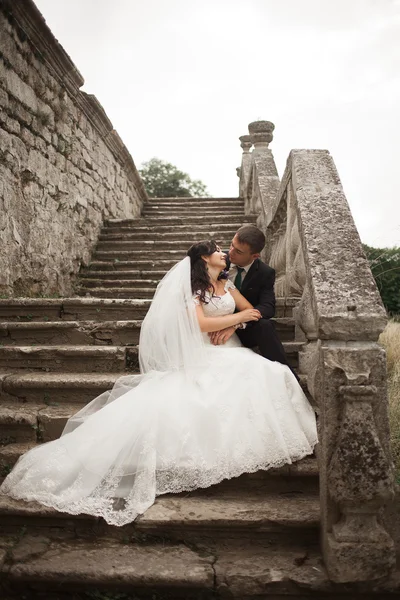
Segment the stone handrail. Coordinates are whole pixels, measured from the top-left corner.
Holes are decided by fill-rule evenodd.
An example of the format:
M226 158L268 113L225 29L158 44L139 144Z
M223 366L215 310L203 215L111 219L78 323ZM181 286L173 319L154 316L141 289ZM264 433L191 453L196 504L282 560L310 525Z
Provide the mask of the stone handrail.
M257 225L266 233L267 243L264 259L276 270L276 294L285 298L299 298L294 311L296 339L305 343L299 357L300 372L306 375L308 390L319 408L319 434L318 459L320 475L321 531L324 559L331 579L338 582L366 581L387 576L395 564L394 542L381 523L385 505L393 495L393 476L389 442L388 410L385 353L376 340L388 321L359 238L333 159L327 150L294 150L290 153L284 175L280 183L269 144L272 140L273 123L262 121L249 124L250 136L242 136L243 160L240 170L240 194L244 199L247 214L257 214Z

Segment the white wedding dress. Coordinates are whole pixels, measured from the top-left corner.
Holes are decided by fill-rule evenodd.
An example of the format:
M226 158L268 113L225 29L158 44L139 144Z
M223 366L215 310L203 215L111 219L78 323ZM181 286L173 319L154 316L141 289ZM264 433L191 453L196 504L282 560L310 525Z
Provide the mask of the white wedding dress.
M207 335L200 332L195 312L196 297L192 294L190 284L190 260L186 258L173 268L161 282L142 327L140 342L141 375L128 375L119 379L112 390L96 398L69 420L60 439L36 447L21 457L0 488L1 493L20 499L37 502L71 514L85 513L102 517L110 524L121 526L130 522L152 505L157 495L205 488L225 479L293 462L313 452L317 439L315 414L290 369L276 362L272 362L243 347L235 334L224 346L212 346ZM219 316L233 313L236 305L228 289L234 285L227 280L224 296L210 298L204 309L207 316Z

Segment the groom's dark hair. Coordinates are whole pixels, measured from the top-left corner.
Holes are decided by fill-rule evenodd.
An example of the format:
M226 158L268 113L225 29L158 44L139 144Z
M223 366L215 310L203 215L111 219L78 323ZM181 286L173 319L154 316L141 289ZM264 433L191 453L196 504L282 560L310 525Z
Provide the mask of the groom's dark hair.
M266 242L266 238L262 231L253 225L245 225L240 227L236 234L237 237L240 243L244 243L248 245L252 253L260 253L264 247Z

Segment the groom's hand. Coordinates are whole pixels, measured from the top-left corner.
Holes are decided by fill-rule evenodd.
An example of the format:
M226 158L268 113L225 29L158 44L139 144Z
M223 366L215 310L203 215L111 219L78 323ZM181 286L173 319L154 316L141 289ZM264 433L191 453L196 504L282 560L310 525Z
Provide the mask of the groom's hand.
M209 334L210 340L213 345L221 345L226 343L235 332L235 328L233 327L229 327L227 328L219 331L211 332Z

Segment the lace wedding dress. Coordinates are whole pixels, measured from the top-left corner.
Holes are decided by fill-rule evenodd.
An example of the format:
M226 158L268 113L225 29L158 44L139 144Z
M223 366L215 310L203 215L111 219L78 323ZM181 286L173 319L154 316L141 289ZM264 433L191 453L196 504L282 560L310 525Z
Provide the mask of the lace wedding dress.
M186 258L173 268L161 282L142 327L140 342L141 375L128 375L119 379L112 390L96 398L69 420L60 439L33 448L21 458L0 488L1 493L20 499L37 502L71 514L85 513L102 517L110 524L121 526L130 522L152 505L157 495L191 490L216 484L224 479L293 462L312 452L317 440L315 414L290 369L278 363L269 361L241 345L235 334L225 345L215 347L209 341L208 335L200 332L195 313L196 300L190 289L190 260ZM233 313L236 305L228 289L234 285L227 280L224 296L209 298L203 309L208 317Z

